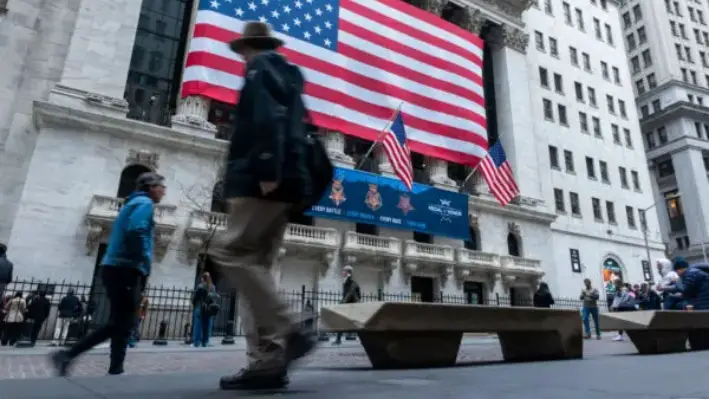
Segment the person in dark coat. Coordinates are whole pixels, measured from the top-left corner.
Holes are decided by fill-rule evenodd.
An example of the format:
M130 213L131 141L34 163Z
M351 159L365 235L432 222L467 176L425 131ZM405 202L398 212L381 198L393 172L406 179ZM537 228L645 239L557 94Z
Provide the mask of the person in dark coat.
M680 276L682 283L681 293L683 298L686 302L686 306L691 306L693 310L709 310L709 264L703 264L689 265L682 257L674 260L674 269Z
M4 292L8 284L12 282L13 278L13 271L14 267L12 262L7 259L7 249L6 244L0 243L0 298L4 298Z
M550 291L548 284L544 282L540 282L538 290L534 293L533 303L534 307L543 308L550 308L555 302L553 297Z
M32 324L30 338L32 345L35 345L42 327L44 323L49 316L51 308L51 304L44 291L40 291L35 295L31 297L33 298L29 301L27 313L27 318L31 320Z
M71 323L77 319L81 314L82 308L80 299L76 295L74 289L70 288L65 296L59 302L57 310L57 318L54 335L54 340L51 344L55 346L63 344L66 339Z
M246 331L247 336L257 336L258 347L246 347L252 358L247 367L235 374L223 377L220 381L221 389L268 389L285 387L288 383L288 370L291 362L308 354L315 346L315 338L289 315L289 307L279 296L269 268L277 256L290 215L304 211L303 202L312 201L314 194L308 159L309 140L304 122L307 114L302 98L305 81L300 69L286 60L276 49L283 45L283 41L271 35L269 24L257 22L247 22L241 37L230 43L231 49L243 57L246 62L243 85L235 111L238 123L231 137L225 170L223 193L229 207L229 225L227 230L216 237L209 252L226 281L237 288L247 305L245 309L253 323L246 323L248 328L258 326L257 331Z
M359 284L356 281L353 276L353 268L350 266L345 266L343 269L344 278L342 292L342 298L341 303L358 303L361 299L361 292ZM337 332L336 339L333 344L337 345L341 344L342 332Z

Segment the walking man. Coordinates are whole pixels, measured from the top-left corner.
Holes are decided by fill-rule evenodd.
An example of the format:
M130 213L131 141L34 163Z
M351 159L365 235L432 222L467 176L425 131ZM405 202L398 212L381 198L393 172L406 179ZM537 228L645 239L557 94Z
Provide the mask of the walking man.
M6 254L7 250L7 246L0 242L0 300L4 297L4 293L7 285L12 282L13 276L13 263L8 260Z
M361 292L360 288L358 284L354 279L353 274L353 268L348 265L343 268L344 279L343 284L343 295L341 303L358 303L361 299ZM335 345L341 344L342 334L341 332L337 332L336 339L333 343Z
M307 161L307 137L304 122L306 111L301 97L305 81L299 69L275 51L284 42L272 36L268 25L260 22L248 22L240 39L230 42L231 49L242 56L246 62L245 79L236 110L238 123L232 136L225 171L224 196L229 205L228 230L217 237L210 253L220 268L225 280L240 293L246 314L244 326L248 340L249 365L236 374L224 377L220 380L221 389L264 389L281 388L288 384L287 371L291 362L304 356L314 348L314 341L288 313L288 308L278 295L269 269L279 250L290 214L303 211L302 205L312 197L312 184Z
M601 335L599 323L599 315L598 302L600 295L598 290L592 287L591 280L587 277L584 281L584 287L581 292L580 298L583 302L582 313L582 317L585 335L586 340L591 338L590 319L592 317L594 325L597 340L601 340Z
M128 341L131 331L135 325L143 289L150 274L153 252L154 227L153 214L154 204L159 203L165 193L164 178L157 174L149 172L140 175L137 180L137 190L127 198L113 225L106 252L101 262L103 269L102 279L110 304L110 317L107 323L83 338L68 350L54 353L51 359L60 376L66 375L71 362L80 355L107 340L111 338L109 375L122 374Z

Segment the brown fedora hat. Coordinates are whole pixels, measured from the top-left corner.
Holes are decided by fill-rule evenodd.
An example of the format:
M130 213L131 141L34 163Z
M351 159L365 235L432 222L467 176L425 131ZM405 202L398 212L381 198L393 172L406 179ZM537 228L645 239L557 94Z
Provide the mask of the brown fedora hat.
M241 37L230 42L230 47L234 52L241 53L244 48L250 48L258 50L274 50L280 47L285 43L272 35L270 26L266 23L255 21L246 23Z

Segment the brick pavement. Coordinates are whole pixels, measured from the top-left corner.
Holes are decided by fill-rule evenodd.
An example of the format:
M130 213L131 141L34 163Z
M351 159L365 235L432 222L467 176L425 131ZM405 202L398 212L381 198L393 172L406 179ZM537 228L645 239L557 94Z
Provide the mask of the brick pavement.
M192 348L173 343L166 347L155 347L146 342L140 348L129 351L126 367L127 374L133 375L152 374L205 373L225 374L234 371L245 365L244 343L239 341L233 346L223 346L219 345L209 348ZM52 371L47 361L47 355L53 349L41 346L33 349L0 349L0 379L18 379L47 378L52 376ZM349 342L338 348L325 344L311 356L302 362L301 368L312 369L370 368L370 364L362 348L355 342ZM502 360L499 344L495 338L466 338L461 348L458 359L458 363L493 362ZM108 350L104 348L95 350L80 359L73 368L72 375L79 377L101 376L105 374L108 367ZM609 337L601 341L586 341L586 357L596 357L604 355L635 352L629 342L618 343L609 341Z

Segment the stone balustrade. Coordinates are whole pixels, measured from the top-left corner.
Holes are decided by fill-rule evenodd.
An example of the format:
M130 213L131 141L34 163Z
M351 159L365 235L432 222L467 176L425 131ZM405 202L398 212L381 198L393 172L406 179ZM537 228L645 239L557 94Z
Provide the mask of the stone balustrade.
M284 235L284 243L293 244L297 244L315 247L330 248L337 248L340 244L340 237L337 230L333 228L329 228L314 226L295 224L289 224Z
M407 240L405 243L404 256L407 260L439 263L448 264L455 264L454 248L448 245L445 245L422 243L411 240Z
M343 249L345 251L357 253L369 253L377 255L393 257L400 257L402 252L401 240L394 237L384 237L358 233L351 231L346 231Z
M501 267L499 255L492 253L488 253L475 250L471 250L466 248L458 248L456 258L458 267L469 268L473 269L477 268L491 270L499 269Z

